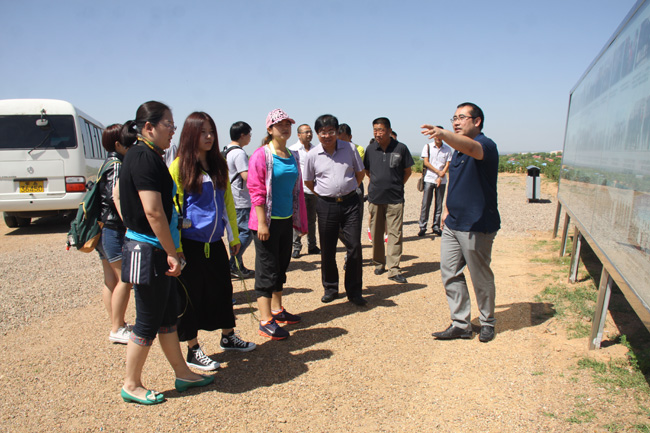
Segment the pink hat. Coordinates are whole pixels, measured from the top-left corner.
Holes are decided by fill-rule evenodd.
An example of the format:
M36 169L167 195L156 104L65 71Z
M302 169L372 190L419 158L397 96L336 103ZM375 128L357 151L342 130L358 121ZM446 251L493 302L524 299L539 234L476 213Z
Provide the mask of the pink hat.
M273 110L267 115L266 122L266 128L268 128L275 124L276 124L284 120L289 120L291 124L296 124L295 120L291 119L283 110L278 108Z

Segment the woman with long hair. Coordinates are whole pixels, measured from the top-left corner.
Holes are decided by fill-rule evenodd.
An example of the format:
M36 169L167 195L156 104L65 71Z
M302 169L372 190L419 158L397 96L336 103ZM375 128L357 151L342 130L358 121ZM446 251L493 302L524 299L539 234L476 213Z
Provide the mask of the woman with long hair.
M256 252L255 267L255 289L260 315L259 335L276 340L288 338L289 333L277 324L294 324L299 322L302 318L285 310L282 303L282 294L283 286L286 281L286 271L291 259L293 236L293 227L304 235L307 231L307 221L302 178L300 171L298 152L287 149L287 141L291 135L291 125L296 123L282 109L275 109L269 113L266 120L267 134L260 147L252 155L249 162L248 185L252 205L249 226L255 233L254 240Z
M163 160L164 150L168 148L176 128L169 107L159 102L151 101L141 105L137 110L135 122L138 132L138 143L125 156L119 183L119 197L124 224L127 228L123 259L126 265L123 271L123 277L134 282L134 294L136 305L136 321L127 344L126 361L126 376L121 394L124 401L149 405L164 402L164 396L151 390L147 390L142 383L142 371L153 340L158 336L162 350L175 372L175 389L181 393L191 387L203 386L212 382L215 377L197 375L191 371L185 362L180 348L176 326L178 313L177 295L174 278L181 274L181 262L176 251L179 246L178 216L174 209L173 200L175 185Z
M169 168L177 189L176 198L177 212L184 218L179 255L188 262L181 274L178 290L182 314L178 323L179 341L187 341L188 349L186 361L189 366L207 371L217 369L220 364L205 355L198 342L198 330L222 330L220 345L222 349L246 352L255 349L255 343L242 341L234 331L235 319L232 303L233 292L228 255L222 239L225 230L227 234L232 255L236 255L240 247L233 196L230 187L227 165L219 150L216 126L212 118L205 112L193 112L186 118L181 134L178 155Z

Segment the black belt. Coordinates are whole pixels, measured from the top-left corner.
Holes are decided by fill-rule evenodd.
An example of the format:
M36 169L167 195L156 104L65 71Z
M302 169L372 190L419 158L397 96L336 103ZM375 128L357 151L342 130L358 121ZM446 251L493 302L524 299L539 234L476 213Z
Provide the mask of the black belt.
M345 201L353 197L357 197L357 195L356 190L348 194L340 197L318 196L322 199L329 202L333 202L340 203Z

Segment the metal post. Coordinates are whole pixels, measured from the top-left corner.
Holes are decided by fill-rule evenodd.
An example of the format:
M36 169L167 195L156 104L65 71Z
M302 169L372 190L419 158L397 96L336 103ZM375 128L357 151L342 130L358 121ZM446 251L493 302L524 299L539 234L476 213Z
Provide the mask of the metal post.
M600 348L603 336L604 324L605 324L608 307L610 300L613 281L604 265L603 267L599 287L599 292L594 317L589 345L589 349L591 350Z
M563 230L561 244L560 253L560 257L563 257L566 253L566 247L568 231L569 226L570 222L570 217L568 213L565 213L565 216Z
M559 223L561 214L562 205L560 201L558 199L557 207L553 232L552 238L555 239L557 236L559 227Z
M577 277L580 258L581 246L582 237L577 226L576 226L574 230L574 236L572 252L571 257L570 272L569 281L574 284L577 280Z

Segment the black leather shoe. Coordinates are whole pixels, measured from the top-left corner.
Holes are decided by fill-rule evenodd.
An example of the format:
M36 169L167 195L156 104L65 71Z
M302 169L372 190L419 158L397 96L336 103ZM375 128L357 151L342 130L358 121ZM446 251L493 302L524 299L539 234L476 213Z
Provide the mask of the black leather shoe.
M442 234L441 230L437 229L433 229L432 231L434 235L439 236L443 235Z
M488 342L494 339L495 337L495 332L494 327L485 325L486 326L481 326L479 337L479 341L482 342Z
M423 237L425 235L426 231L426 229L420 229L418 233L419 238L420 237Z
M472 333L471 329L466 330L450 325L445 331L437 332L432 333L432 336L440 340L449 340L461 338L462 339L472 339Z
M349 301L354 304L358 306L363 306L367 305L367 301L361 296L359 296L355 297L349 298Z
M327 293L321 298L321 302L326 303L332 302L334 300L338 298L338 294L336 293Z
M293 250L292 255L291 253L291 257L296 259L300 257L300 251L298 250Z
M375 275L380 275L386 272L386 270L384 269L375 269L374 272Z
M320 254L321 252L320 248L318 247L313 247L315 248L311 248L308 250L308 254Z
M407 283L407 279L400 274L398 274L396 275L388 278L388 279L396 282L401 284L405 284Z

